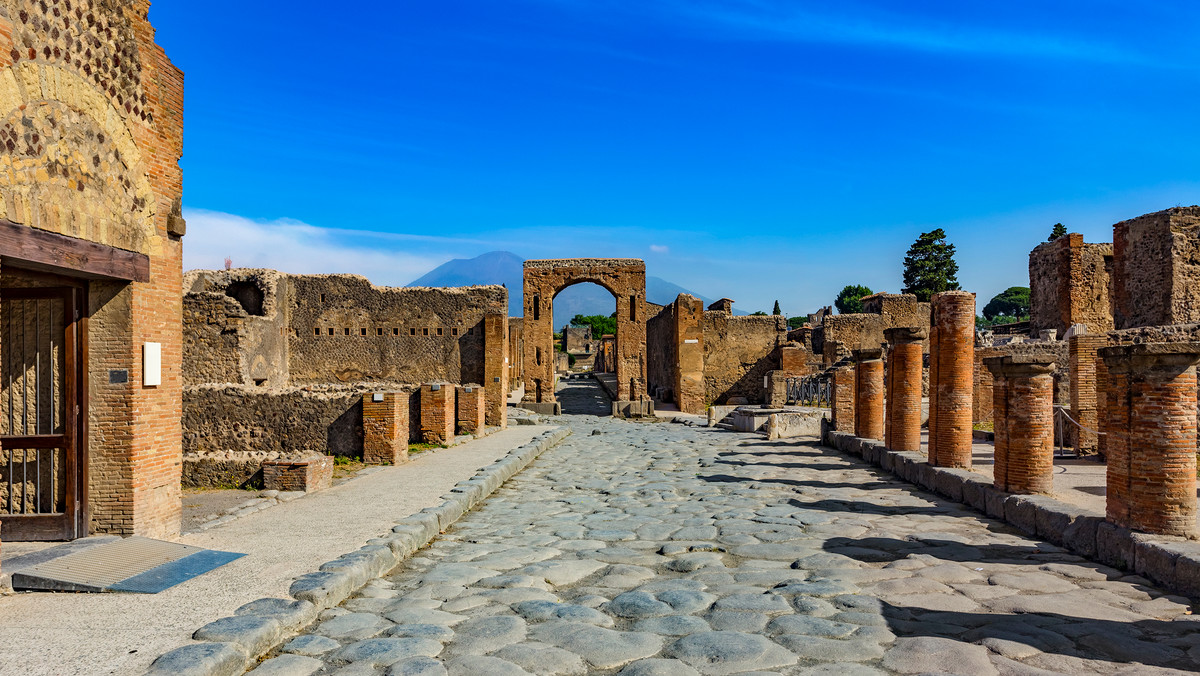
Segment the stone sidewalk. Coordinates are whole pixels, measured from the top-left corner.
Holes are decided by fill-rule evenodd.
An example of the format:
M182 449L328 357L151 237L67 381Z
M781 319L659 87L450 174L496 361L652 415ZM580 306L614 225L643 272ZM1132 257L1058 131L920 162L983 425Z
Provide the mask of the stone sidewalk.
M211 530L184 535L180 543L248 554L230 564L155 595L23 593L0 598L0 674L20 673L24 676L83 674L139 674L160 654L191 641L192 632L215 619L233 614L239 606L263 597L288 598L289 585L296 577L316 570L323 563L362 546L368 540L388 532L397 520L434 505L456 484L552 427L537 425L515 427L466 444L421 455L405 465L384 468L334 487L242 518Z

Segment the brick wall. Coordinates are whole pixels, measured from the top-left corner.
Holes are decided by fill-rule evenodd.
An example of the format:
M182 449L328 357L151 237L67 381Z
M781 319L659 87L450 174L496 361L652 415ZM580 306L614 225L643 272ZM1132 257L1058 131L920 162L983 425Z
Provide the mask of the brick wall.
M332 485L332 476L333 462L328 456L311 456L301 460L271 460L263 463L264 486L267 490L311 492L328 488Z
M455 433L455 387L447 382L423 384L420 390L420 428L423 442L433 444L446 444L453 440Z
M485 426L486 405L485 388L476 384L470 384L457 387L456 415L457 431L461 434L476 434L483 430Z
M408 443L410 435L409 413L410 397L409 392L372 392L362 396L363 462L367 464L399 464L408 461Z
M1044 329L1056 329L1060 337L1074 324L1085 324L1089 332L1101 333L1112 329L1114 325L1110 297L1110 270L1113 264L1114 246L1106 243L1086 244L1081 234L1071 233L1037 246L1029 255L1029 274L1031 294L1030 328L1034 336Z
M1172 208L1114 224L1113 261L1113 314L1116 329L1200 322L1200 206Z

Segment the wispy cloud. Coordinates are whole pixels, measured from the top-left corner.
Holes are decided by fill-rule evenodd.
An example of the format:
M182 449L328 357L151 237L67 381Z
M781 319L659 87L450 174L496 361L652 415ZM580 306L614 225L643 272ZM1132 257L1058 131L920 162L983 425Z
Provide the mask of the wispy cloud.
M669 246L653 244L649 246L650 250L655 253L665 254L669 252Z
M205 210L184 209L189 231L184 240L184 269L219 269L228 255L236 267L261 267L302 274L335 273L362 274L379 285L405 285L454 256L450 253L465 240L416 235L324 228L289 219L258 221L231 214Z

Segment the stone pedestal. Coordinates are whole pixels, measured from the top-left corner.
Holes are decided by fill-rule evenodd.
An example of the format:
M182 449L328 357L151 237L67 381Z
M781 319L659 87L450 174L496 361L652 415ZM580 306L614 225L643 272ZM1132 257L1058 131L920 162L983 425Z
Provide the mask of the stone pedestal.
M486 413L486 392L484 387L476 384L469 384L457 387L457 398L456 417L458 433L463 434L477 434L484 429Z
M883 350L880 348L855 350L853 354L856 362L855 413L855 435L861 438L882 440L884 433L884 377Z
M421 417L420 426L422 441L431 444L447 444L454 438L456 387L448 383L425 383L420 390L420 403Z
M929 463L936 466L970 469L971 465L973 421L975 294L961 291L947 291L933 295L930 337L930 382Z
M919 451L922 407L922 382L923 360L922 341L928 337L928 329L916 327L895 327L884 331L888 347L888 370L886 379L885 445L889 450L902 451Z
M264 486L266 490L311 492L328 488L332 485L332 474L333 466L332 457L321 455L313 455L301 459L293 460L271 460L263 463Z
M408 444L410 435L409 422L409 394L402 392L374 392L363 395L362 404L363 446L363 463L368 464L399 464L408 461Z
M1107 436L1107 519L1113 524L1152 534L1186 536L1196 533L1197 364L1200 360L1200 343L1150 343L1125 346L1106 347L1099 350L1108 372L1107 407L1104 432Z
M993 376L994 444L994 484L996 488L1014 493L1050 493L1053 488L1053 440L1054 435L1053 384L1054 358L1048 355L1023 355L985 358L984 363Z

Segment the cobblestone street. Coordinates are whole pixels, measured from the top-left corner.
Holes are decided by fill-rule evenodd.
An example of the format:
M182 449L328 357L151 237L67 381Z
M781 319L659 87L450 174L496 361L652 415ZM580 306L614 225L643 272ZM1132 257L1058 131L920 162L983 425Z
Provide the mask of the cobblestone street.
M1191 671L1200 667L1200 626L1189 613L1189 600L1162 594L1144 580L1095 564L895 480L811 441L766 441L759 437L668 423L637 423L580 415L556 419L574 432L392 575L370 583L341 607L330 610L259 669L270 674L597 674L658 675L765 673L802 674L1143 674ZM590 382L569 384L562 397L567 411L573 396L589 396Z

